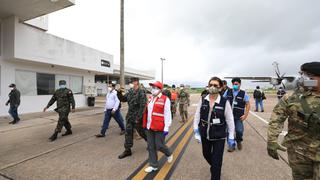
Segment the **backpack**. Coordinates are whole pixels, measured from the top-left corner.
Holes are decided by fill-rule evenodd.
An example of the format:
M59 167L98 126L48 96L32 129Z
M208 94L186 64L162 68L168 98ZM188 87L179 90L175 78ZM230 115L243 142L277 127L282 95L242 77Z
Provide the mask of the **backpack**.
M255 90L254 93L254 98L259 99L263 98L262 97L262 92L259 90Z

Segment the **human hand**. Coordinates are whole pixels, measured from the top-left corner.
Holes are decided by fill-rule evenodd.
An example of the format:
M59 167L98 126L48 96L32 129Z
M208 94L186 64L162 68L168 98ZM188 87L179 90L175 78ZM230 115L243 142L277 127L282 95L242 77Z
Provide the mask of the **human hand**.
M45 107L43 110L43 112L47 112L45 111L49 108Z
M284 152L287 150L281 146L276 142L269 142L268 141L267 146L268 155L274 159L279 160L279 156L277 150L279 150Z
M194 134L195 138L200 145L201 142L201 137L198 129L194 129Z
M240 118L241 121L243 121L247 119L247 115L242 115Z
M227 142L228 146L232 148L235 147L236 144L234 139L228 139Z

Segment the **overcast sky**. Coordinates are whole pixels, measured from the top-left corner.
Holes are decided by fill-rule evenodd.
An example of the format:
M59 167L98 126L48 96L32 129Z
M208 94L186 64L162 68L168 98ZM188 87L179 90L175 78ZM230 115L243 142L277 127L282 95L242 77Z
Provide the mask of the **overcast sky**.
M295 75L302 63L312 61L319 61L320 53L320 0L314 0L305 1L295 0L193 0L125 0L125 66L143 70L156 70L156 80L161 79L161 64L160 57L166 58L164 65L164 82L171 84L187 83L196 86L205 85L211 76L274 76L272 64L275 60L279 62L280 71ZM120 0L76 0L75 6L53 13L49 17L49 32L59 36L114 55L114 62L119 65L120 41Z

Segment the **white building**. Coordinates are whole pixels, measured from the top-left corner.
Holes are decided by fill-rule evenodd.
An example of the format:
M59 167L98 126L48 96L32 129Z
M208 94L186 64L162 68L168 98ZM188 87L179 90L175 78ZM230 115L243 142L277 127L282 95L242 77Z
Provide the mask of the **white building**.
M93 86L98 81L119 80L119 66L113 65L113 55L90 48L85 46L47 33L48 27L48 19L47 14L74 5L74 0L0 0L0 116L7 115L8 107L5 106L10 91L8 85L12 83L16 84L21 93L21 105L19 108L19 113L40 112L48 102L54 91L58 86L58 81L62 79L67 81L67 85L74 93L77 107L82 107L86 106L86 96L85 91L87 86ZM154 72L145 72L132 69L125 69L126 79L135 76L145 80L154 79Z

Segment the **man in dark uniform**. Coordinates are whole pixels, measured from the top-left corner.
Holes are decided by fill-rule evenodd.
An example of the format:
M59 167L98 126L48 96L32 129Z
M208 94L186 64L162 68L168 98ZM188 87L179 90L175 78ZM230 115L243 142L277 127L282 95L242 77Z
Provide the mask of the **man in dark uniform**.
M137 78L132 78L131 83L131 87L128 91L124 96L124 101L129 103L128 104L128 111L126 117L126 128L125 141L124 145L125 151L117 158L122 159L132 155L131 149L133 145L133 137L134 129L136 129L139 135L146 141L146 135L144 130L142 126L142 123L143 113L145 109L147 101L146 95L144 90L142 90L139 86L139 79Z
M59 88L60 89L56 90L48 104L44 109L43 112L44 112L52 105L57 101L57 106L55 110L59 115L59 119L54 134L48 139L51 141L55 141L57 138L58 132L59 134L64 126L66 130L66 132L61 136L71 135L72 133L71 129L71 125L68 119L68 117L70 110L70 104L72 108L71 112L75 112L75 102L73 94L71 90L67 88L66 87L66 81L60 79L59 84Z
M9 114L12 116L13 120L14 121L9 122L9 124L15 124L19 122L20 120L19 116L18 115L18 108L20 104L20 92L16 89L16 85L14 84L10 84L9 87L11 90L9 94L9 99L6 103L6 107L7 106L10 104Z

